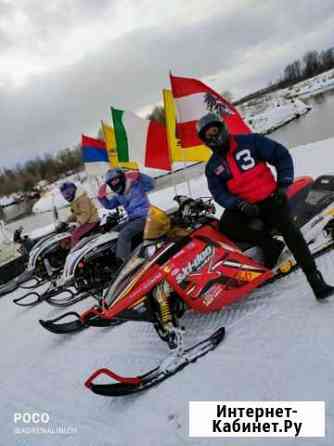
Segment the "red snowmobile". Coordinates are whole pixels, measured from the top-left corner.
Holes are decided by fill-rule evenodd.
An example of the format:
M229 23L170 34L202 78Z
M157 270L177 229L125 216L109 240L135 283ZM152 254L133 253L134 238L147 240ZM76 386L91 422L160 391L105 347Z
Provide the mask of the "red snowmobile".
M43 326L52 332L63 333L80 330L89 326L101 326L116 325L129 320L152 322L161 339L167 342L173 352L160 366L143 375L132 378L121 377L108 369L100 369L87 379L86 386L95 393L112 396L118 396L132 393L149 388L167 378L216 347L224 337L225 331L223 327L199 343L187 348L183 347L183 332L178 323L179 319L188 308L201 313L207 313L220 310L225 306L248 296L251 291L268 281L290 271L294 266L294 260L287 248L283 252L277 267L273 270L269 270L259 261L249 256L250 245L237 245L220 233L218 227L218 220L213 217L214 207L210 199L192 199L177 195L178 210L170 216L174 228L178 228L170 238L146 242L138 247L133 256L122 269L117 278L106 292L99 306L95 306L81 315L71 312L49 321L40 321ZM300 226L314 255L333 245L334 225L334 177L323 176L314 181L308 177L301 178L292 185L288 193L296 224ZM110 384L97 384L92 382L101 375L107 375L118 382ZM57 324L60 320L73 315L75 320Z

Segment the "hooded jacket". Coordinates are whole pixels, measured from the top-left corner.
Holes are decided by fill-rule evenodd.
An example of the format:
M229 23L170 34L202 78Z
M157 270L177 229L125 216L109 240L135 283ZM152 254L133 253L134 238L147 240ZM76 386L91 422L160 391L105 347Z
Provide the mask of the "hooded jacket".
M73 221L77 222L81 225L88 224L97 223L99 220L98 212L96 207L92 200L90 199L85 191L78 187L76 191L75 196L73 200L70 204L72 214L67 221L72 223Z
M129 220L133 220L137 218L146 218L149 210L150 204L147 194L150 191L154 189L154 180L147 175L137 172L125 172L126 180L125 190L123 194L116 194L109 199L105 195L105 186L104 189L104 193L99 193L98 198L102 206L108 209L113 209L119 206L123 206L127 213Z
M229 149L220 156L214 153L209 160L206 167L206 175L209 189L216 202L225 208L236 208L241 201L246 201L250 203L257 203L262 201L269 197L278 187L288 187L293 181L294 177L293 160L288 150L282 145L268 138L258 134L253 133L248 135L240 135L230 136L230 140ZM275 167L277 174L277 181L274 177L267 163L271 164Z

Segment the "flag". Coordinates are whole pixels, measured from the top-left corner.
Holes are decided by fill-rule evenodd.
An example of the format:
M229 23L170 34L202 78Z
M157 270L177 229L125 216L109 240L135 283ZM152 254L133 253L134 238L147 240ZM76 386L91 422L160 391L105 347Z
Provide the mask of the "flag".
M83 135L82 134L81 149L81 156L88 174L94 176L104 175L109 168L110 168L108 155L106 145L103 140L97 139Z
M251 130L243 120L236 108L215 91L200 81L192 78L177 77L170 75L173 96L175 101L178 116L176 128L177 134L181 141L182 146L186 148L201 145L202 141L197 137L196 124L201 117L210 112L215 113L223 118L231 134L246 134L251 133Z
M114 132L113 128L102 121L101 120L101 124L105 142L106 144L109 160L111 167L121 167L129 169L138 169L138 164L135 162L123 163L119 163L117 154L116 143Z
M111 109L117 149L118 159L120 163L135 161L142 166L145 167L163 170L171 170L171 164L169 155L169 151L166 128L161 124L155 121L146 120L139 117L133 113L116 109L112 107Z
M206 161L210 158L212 153L210 149L204 144L198 145L194 147L190 147L186 148L182 147L180 140L176 136L176 112L174 100L172 94L171 90L164 89L163 92L164 107L166 116L166 125L167 135L171 157L172 162L193 162Z

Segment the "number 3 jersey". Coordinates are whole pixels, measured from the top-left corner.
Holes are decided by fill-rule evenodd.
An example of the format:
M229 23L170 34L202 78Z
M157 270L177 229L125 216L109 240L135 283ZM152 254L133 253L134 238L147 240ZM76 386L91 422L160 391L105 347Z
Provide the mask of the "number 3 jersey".
M285 187L291 184L294 176L293 161L289 151L282 145L268 138L254 133L246 135L231 135L229 141L229 146L228 150L222 149L221 156L214 152L208 162L206 168L206 175L210 192L217 203L226 208L232 208L238 205L239 201L246 201L250 203L257 203L267 198L274 192L277 187ZM275 167L277 175L277 182L275 179L270 168L267 163Z

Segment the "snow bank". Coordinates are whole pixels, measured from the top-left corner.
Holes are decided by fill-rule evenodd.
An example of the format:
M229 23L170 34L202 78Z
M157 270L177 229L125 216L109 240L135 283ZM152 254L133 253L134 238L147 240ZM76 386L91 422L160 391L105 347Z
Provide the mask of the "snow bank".
M259 112L248 110L244 116L255 132L265 134L270 132L307 113L312 108L298 99L288 100L278 97L270 101L270 102L263 112Z
M10 196L3 196L5 197L0 197L0 206L7 206L12 204L16 202L15 198L14 198Z
M326 72L304 81L300 82L289 88L281 91L282 93L289 97L294 97L305 98L321 93L325 92L334 88L334 69L333 69Z

